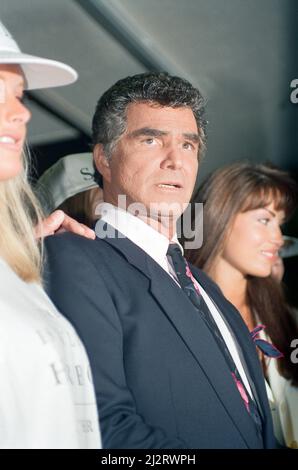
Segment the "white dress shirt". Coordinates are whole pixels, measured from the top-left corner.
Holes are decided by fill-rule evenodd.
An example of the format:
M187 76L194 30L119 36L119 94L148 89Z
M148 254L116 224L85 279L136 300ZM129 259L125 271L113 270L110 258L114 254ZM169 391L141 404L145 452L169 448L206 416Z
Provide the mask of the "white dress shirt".
M169 274L176 282L180 288L174 268L166 255L170 243L178 243L183 254L183 247L179 244L176 233L171 240L150 226L141 219L120 208L107 203L102 203L97 208L97 212L100 216L100 219L108 224L121 233L145 252ZM213 302L200 284L195 280L204 299L220 331L234 361L244 384L252 399L253 398L249 382L246 375L234 340L224 320Z

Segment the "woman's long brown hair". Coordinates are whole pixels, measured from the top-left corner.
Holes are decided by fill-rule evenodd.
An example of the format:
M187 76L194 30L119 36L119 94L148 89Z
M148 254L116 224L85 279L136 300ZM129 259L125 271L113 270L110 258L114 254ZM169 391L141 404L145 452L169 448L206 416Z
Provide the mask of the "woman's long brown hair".
M284 210L287 219L292 215L297 205L297 186L287 173L267 165L244 163L237 163L218 170L209 177L199 189L194 198L194 202L204 203L204 241L202 247L198 250L186 250L185 255L191 263L210 274L215 260L222 251L237 214L242 212L268 206L273 201L277 210ZM266 327L266 332L275 346L284 353L284 358L278 359L277 365L280 374L298 387L298 366L291 361L290 357L292 352L291 345L292 340L298 338L298 327L285 298L283 287L271 277L264 278L249 276L247 286L247 301L253 317L256 313L258 318Z

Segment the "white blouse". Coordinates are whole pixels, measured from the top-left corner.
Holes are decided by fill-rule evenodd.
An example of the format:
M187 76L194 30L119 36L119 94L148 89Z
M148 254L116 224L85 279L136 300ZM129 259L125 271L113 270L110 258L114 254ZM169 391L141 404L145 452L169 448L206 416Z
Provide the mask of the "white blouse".
M0 404L0 448L101 448L96 405L89 363L85 350L74 329L70 324L56 309L42 288L37 283L24 283L4 261L0 258L0 373L1 381Z
M278 440L281 444L291 448L298 448L298 388L291 385L290 382L280 375L277 366L277 361L273 358L265 358L266 362L268 380L265 381L267 393L272 415L275 435ZM270 342L270 340L262 330L260 337Z

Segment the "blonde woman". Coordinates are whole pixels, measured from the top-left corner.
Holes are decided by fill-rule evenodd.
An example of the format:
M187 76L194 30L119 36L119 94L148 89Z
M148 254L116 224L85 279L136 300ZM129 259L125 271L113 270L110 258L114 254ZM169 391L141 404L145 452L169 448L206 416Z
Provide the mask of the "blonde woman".
M29 89L67 84L77 79L74 70L64 64L23 54L9 33L0 23L0 245L0 369L1 383L0 406L0 448L100 448L100 439L94 393L88 360L83 346L71 325L57 311L43 290L41 279L41 250L36 241L36 234L54 232L61 222L72 223L60 212L42 224L39 209L26 179L26 163L22 155L22 149L26 135L26 127L31 115L22 102L24 87Z

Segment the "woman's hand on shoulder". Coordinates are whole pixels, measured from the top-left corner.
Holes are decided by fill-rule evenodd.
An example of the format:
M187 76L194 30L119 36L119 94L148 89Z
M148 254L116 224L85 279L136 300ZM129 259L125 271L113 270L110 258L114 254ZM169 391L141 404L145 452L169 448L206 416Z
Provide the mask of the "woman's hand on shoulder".
M66 214L61 210L56 210L42 221L35 229L35 234L36 238L46 237L58 233L68 231L91 239L95 239L95 232L91 229L85 225L80 223Z

